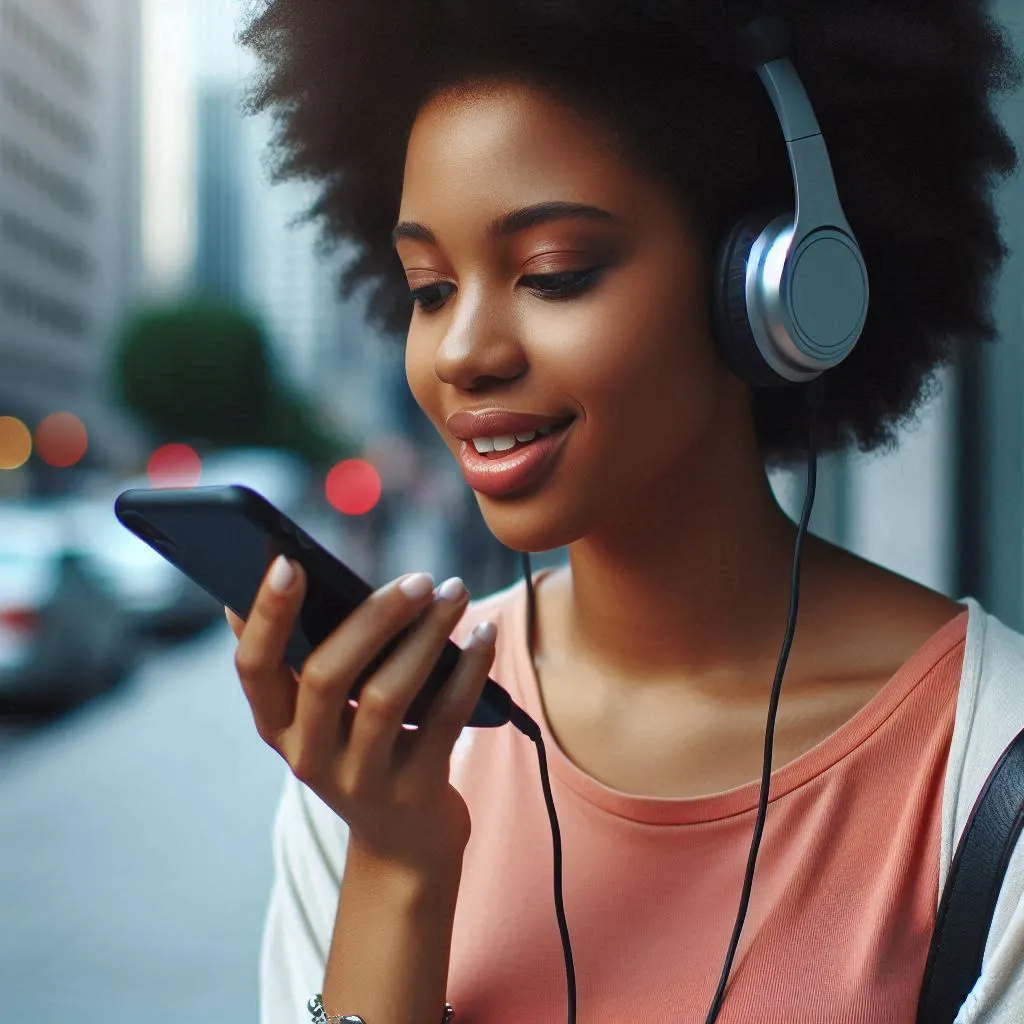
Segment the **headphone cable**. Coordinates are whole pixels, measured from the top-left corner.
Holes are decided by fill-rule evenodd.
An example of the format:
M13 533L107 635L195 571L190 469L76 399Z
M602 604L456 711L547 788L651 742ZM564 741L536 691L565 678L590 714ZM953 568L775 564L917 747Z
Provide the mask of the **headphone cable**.
M783 678L795 630L799 603L799 580L803 541L807 531L816 491L818 413L824 401L825 384L822 377L817 377L802 388L803 396L808 412L808 451L806 491L794 547L788 620L769 703L757 814L735 923L718 985L704 1024L715 1024L724 1000L727 985L749 904L758 852L763 834L768 805L775 725ZM513 726L536 744L542 787L552 835L554 903L565 965L567 992L567 1024L575 1024L577 999L575 971L563 900L563 860L561 835L551 788L545 747L540 727L524 710L513 703L510 720ZM536 603L529 552L521 552L527 595L527 636L531 664L533 659L536 620Z
M775 726L783 679L795 630L799 603L799 586L802 549L810 518L816 490L817 464L817 428L818 412L824 402L824 379L818 376L802 390L808 413L807 483L803 507L794 547L788 620L769 703L762 770L757 812L736 920L718 985L704 1024L714 1024L722 1006L731 969L737 950L749 904L757 858L763 834L768 806Z
M563 899L563 859L561 834L551 787L545 745L540 727L527 713L513 702L511 710L510 723L536 744L541 782L552 836L553 864L554 903L565 967L567 994L567 1024L575 1024L577 999L575 970ZM537 676L534 658L536 619L536 602L529 553L524 551L521 555L527 591L527 641L530 658Z

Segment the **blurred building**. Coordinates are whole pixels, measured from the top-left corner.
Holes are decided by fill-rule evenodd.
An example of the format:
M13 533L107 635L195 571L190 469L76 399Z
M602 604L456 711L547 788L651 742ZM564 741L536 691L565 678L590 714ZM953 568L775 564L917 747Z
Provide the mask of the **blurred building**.
M139 279L140 231L140 10L138 0L4 0L0 7L0 411L21 416L31 427L49 412L66 409L79 415L89 428L91 461L118 462L134 452L134 436L106 407L106 358L120 318L136 297Z
M226 83L203 83L197 95L197 231L193 286L197 292L221 299L241 301L243 297L243 206L242 139L237 92Z
M195 152L193 209L195 241L190 287L197 293L234 301L259 317L265 325L281 373L293 386L306 393L329 419L350 434L371 437L386 429L391 361L379 352L378 340L365 324L361 302L341 300L336 287L343 254L327 255L318 250L318 227L301 219L316 197L316 189L301 182L272 183L265 164L273 128L269 115L250 117L243 112L243 93L254 64L235 42L243 8L229 0L209 0L190 6Z

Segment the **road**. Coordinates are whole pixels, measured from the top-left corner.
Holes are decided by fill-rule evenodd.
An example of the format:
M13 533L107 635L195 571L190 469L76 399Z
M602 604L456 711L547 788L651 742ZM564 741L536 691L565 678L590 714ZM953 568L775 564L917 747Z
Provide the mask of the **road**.
M231 665L234 637L220 624L198 639L155 655L127 685L52 728L4 739L0 762L0 1023L17 1024L33 1020L72 1020L79 1024L253 1024L257 1019L257 964L263 913L271 879L270 824L286 766L257 736Z

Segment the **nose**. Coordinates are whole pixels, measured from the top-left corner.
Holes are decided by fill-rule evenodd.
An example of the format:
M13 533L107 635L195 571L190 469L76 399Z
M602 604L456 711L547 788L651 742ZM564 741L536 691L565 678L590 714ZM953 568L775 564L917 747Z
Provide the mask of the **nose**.
M436 352L433 370L440 381L464 391L479 391L498 384L514 380L523 375L527 368L526 355L511 315L497 303L489 301L481 290L475 292L467 290L460 296L455 313Z

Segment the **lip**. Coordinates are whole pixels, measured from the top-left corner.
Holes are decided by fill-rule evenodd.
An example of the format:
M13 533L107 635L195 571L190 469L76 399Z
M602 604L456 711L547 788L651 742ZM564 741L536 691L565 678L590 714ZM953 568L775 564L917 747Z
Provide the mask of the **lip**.
M458 460L464 477L471 488L477 493L492 498L507 497L537 486L552 472L575 422L575 417L567 422L564 418L553 422L560 427L548 435L537 438L524 446L512 449L507 454L494 458L489 458L477 452L471 440L462 440ZM494 436L474 432L473 436ZM549 418L540 425L553 424ZM475 423L474 430L480 430L479 423ZM520 431L535 427L519 427Z
M572 414L550 415L542 415L491 408L480 410L460 410L447 418L446 427L453 436L466 443L476 437L491 437L525 432L548 426L555 427L564 425L574 418Z

